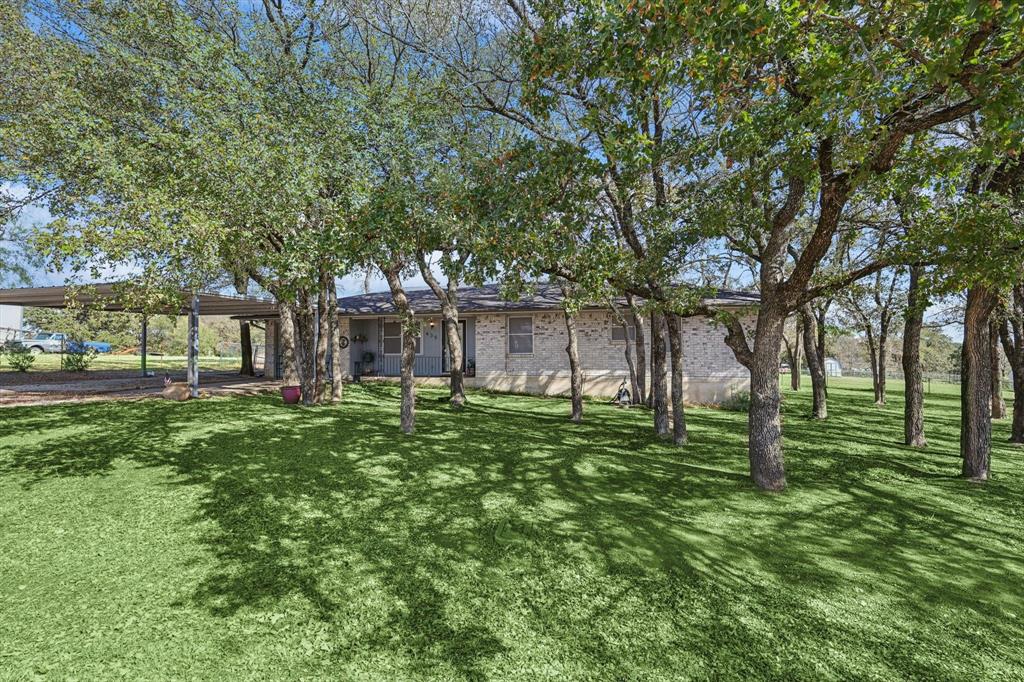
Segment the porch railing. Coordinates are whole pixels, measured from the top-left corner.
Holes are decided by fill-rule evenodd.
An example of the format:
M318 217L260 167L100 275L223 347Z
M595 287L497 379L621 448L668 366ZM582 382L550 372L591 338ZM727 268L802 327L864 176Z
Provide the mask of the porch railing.
M418 355L415 360L414 367L414 374L421 377L442 376L442 356L432 356ZM401 376L401 355L386 355L378 359L376 373L380 376Z

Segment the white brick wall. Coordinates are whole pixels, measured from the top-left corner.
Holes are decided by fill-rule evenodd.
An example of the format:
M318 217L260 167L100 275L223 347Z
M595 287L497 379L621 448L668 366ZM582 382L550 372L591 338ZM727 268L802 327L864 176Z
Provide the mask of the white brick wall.
M529 355L511 355L507 351L506 314L491 314L478 316L476 330L476 361L478 373L500 371L530 375L558 371L568 371L567 334L562 312L532 313L534 334L533 353ZM696 317L683 319L684 372L687 377L744 377L747 373L724 341L726 330L706 318ZM610 329L617 324L611 312L599 311L583 311L578 315L577 324L581 361L585 371L628 372L624 343L612 341ZM648 330L648 358L651 336Z
M560 310L529 314L534 320L534 353L527 355L510 355L507 351L507 314L474 314L476 378L467 379L467 385L528 393L561 394L569 391L569 369L566 351L567 337L563 316ZM749 389L748 371L739 364L725 342L725 329L702 317L683 319L684 368L686 399L690 402L717 402L737 391ZM628 377L624 342L612 342L611 329L616 323L611 311L582 311L577 320L581 360L584 373L584 391L590 395L613 395L622 379ZM273 323L267 323L267 376L273 376ZM350 338L351 318L340 318L341 334ZM752 329L757 314L752 311L743 317L744 326ZM342 351L343 367L350 368L351 347ZM648 333L648 360L650 355Z
M563 315L560 311L532 313L534 332L533 354L513 355L508 353L506 314L489 314L476 316L476 378L468 380L469 385L526 393L561 394L569 391L569 369L566 351L567 337ZM682 327L686 400L690 402L719 402L735 392L749 388L749 375L725 343L725 329L706 318L684 318ZM614 395L621 381L628 376L624 343L611 341L611 329L616 323L611 311L583 311L577 319L580 353L584 376L584 391L591 395ZM745 326L753 324L757 315L752 311L742 319ZM648 333L648 360L650 356L650 337Z

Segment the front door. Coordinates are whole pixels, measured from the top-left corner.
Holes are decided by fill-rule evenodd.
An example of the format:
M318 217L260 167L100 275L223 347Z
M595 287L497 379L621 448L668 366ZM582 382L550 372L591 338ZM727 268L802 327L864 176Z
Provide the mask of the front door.
M442 326L442 337L441 341L442 351L442 373L450 373L450 356L447 341L447 321ZM466 347L467 324L464 319L459 321L462 350L462 370L465 371L467 354Z

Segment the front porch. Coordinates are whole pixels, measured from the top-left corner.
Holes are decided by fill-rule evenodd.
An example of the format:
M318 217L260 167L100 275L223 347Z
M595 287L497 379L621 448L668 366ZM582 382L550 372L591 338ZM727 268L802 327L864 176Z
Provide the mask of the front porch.
M364 377L396 377L401 375L401 327L398 318L381 316L350 319L350 332L349 373L355 378ZM437 315L416 316L421 326L421 333L417 341L417 353L413 371L417 377L444 377L450 374L450 362L444 337L443 320ZM463 343L463 370L469 376L475 375L475 325L472 317L460 320Z

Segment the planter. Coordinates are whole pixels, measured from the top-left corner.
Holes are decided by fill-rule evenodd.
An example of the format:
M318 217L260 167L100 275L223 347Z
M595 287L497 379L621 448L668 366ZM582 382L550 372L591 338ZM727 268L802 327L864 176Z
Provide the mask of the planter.
M297 404L301 398L301 387L296 385L294 386L284 386L280 388L280 391L285 404Z

